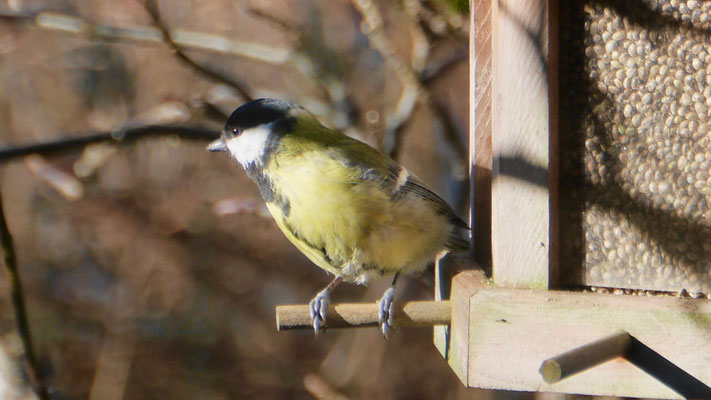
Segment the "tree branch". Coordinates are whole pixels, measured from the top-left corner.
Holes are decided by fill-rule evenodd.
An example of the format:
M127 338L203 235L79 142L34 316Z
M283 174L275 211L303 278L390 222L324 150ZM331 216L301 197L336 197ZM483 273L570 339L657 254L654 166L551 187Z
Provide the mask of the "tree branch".
M125 143L146 137L176 135L181 138L192 140L212 140L219 137L219 132L207 128L165 125L145 125L141 126L131 126L109 132L94 132L78 137L70 137L42 143L0 149L0 162L33 154L49 155L81 149L90 144L104 142Z
M161 31L157 28L147 27L122 28L94 23L75 16L54 12L45 11L36 13L11 11L0 6L0 21L9 24L26 24L43 29L57 31L84 37L95 40L131 42L138 43L159 44L164 41ZM275 65L281 65L287 62L293 49L282 47L274 47L236 40L215 34L179 29L170 30L170 38L182 48L198 50L246 58Z
M456 132L451 130L453 126L450 122L446 110L433 104L431 96L421 77L405 62L398 56L383 27L383 19L376 5L372 0L351 0L354 6L360 13L368 28L365 33L368 37L372 47L381 54L386 63L393 71L403 86L403 93L394 114L390 119L385 135L393 137L385 140L392 144L389 154L394 158L398 157L402 141L401 137L404 126L413 114L415 101L430 109L436 117L441 120L445 129L445 139L454 149L459 158L458 162L466 165L467 161L465 144Z
M23 290L17 265L16 254L14 248L12 237L7 224L2 203L1 193L0 195L0 242L2 247L6 272L10 285L10 294L15 313L15 316L19 334L21 338L24 350L26 370L35 392L41 400L49 400L49 393L41 372L34 348L24 297Z
M164 40L174 51L176 56L181 62L201 75L211 80L226 84L235 90L241 97L247 101L254 100L247 89L240 83L223 73L209 68L199 64L186 55L181 48L173 39L170 32L164 24L160 16L157 5L154 0L145 0L145 8L156 26L161 31Z
M333 126L338 129L344 129L352 126L353 117L357 109L348 97L342 69L334 68L333 59L337 57L323 42L323 38L318 35L309 34L309 29L296 25L256 8L246 10L252 15L274 25L285 32L293 41L295 45L288 63L294 68L317 84L328 97L332 111L329 117Z
M93 23L81 18L54 12L45 12L33 13L12 11L0 7L0 23L25 24L39 28L57 31L80 36L90 40L118 41L127 43L148 44L157 44L166 43L172 47L181 61L207 78L227 85L233 88L247 101L251 98L246 87L224 73L212 70L198 64L185 54L185 50L196 50L232 56L243 57L276 66L291 66L321 86L330 99L330 103L324 103L314 99L302 99L302 106L311 103L316 104L318 109L334 109L328 116L332 125L337 128L346 129L350 128L357 109L347 97L342 77L333 76L329 73L326 77L307 53L287 46L275 47L237 40L214 34L181 29L174 29L147 27L121 28ZM301 32L299 27L283 25L276 19L258 11L251 10L255 16L264 18L286 30L290 34Z
M431 32L439 36L450 35L463 42L468 42L469 38L468 23L468 19L457 12L448 8L447 6L436 1L416 0L410 3L418 17L428 28Z

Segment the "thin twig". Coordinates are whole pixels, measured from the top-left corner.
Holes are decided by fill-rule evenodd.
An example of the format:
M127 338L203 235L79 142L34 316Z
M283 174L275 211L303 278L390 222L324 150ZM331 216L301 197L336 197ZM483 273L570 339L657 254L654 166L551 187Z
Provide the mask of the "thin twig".
M301 98L302 105L312 104L311 110L336 110L336 113L323 111L319 114L329 117L332 126L341 129L349 129L357 109L347 96L342 77L321 74L316 67L316 63L305 52L285 46L276 47L237 40L216 34L180 29L169 29L167 37L164 30L152 27L144 27L122 28L98 24L70 15L53 12L30 13L10 11L0 7L0 21L7 23L26 24L43 29L52 30L85 37L89 40L143 44L160 44L166 42L166 36L172 43L173 49L184 55L184 50L196 50L213 53L246 58L276 66L291 66L314 82L323 86L324 90L330 98L330 105L314 99ZM196 64L189 57L180 60L191 63L190 67L210 78L226 84L238 91L247 100L251 97L246 95L246 89L240 90L233 85L243 86L226 75ZM299 27L290 26L286 32L299 32ZM253 11L254 15L267 18L266 14ZM271 18L270 22L278 24L277 18Z
M457 130L455 126L456 122L455 120L443 102L434 101L431 105L432 109L436 116L441 122L444 128L444 139L454 151L458 160L462 160L466 163L468 159L468 150L466 145L463 141L461 136L457 134Z
M142 125L123 128L117 131L105 132L93 132L77 137L68 137L52 141L22 146L16 146L0 149L0 161L6 161L31 154L38 154L47 155L78 150L90 144L103 142L124 143L147 137L175 135L183 139L198 140L212 140L219 137L219 132L207 128L165 125Z
M404 132L408 126L417 102L418 96L415 88L404 86L401 94L395 107L395 110L386 116L386 126L382 144L382 150L395 160L399 159L401 149L404 136Z
M366 32L372 47L381 54L386 63L394 72L396 76L403 86L403 95L398 105L396 114L391 119L390 125L386 130L386 135L395 135L390 141L393 145L389 152L393 158L398 157L400 150L402 128L411 117L414 106L413 99L406 94L414 91L417 102L432 110L433 114L442 121L445 131L445 139L454 149L459 158L458 162L466 164L467 160L465 152L466 145L454 129L445 110L433 103L430 93L420 77L398 56L383 27L383 19L377 7L372 0L351 0L356 9L360 12L368 28Z
M92 40L101 40L111 42L117 41L150 44L160 44L164 42L162 33L159 29L152 27L135 27L129 28L117 27L99 24L74 16L50 11L34 12L18 12L0 8L0 21L6 24L25 24L39 28L85 37ZM286 47L276 47L238 40L215 34L181 29L171 29L170 36L174 42L184 49L191 49L246 58L275 65L282 65L287 62L292 50Z
M156 26L161 32L165 41L174 51L177 58L186 65L207 78L217 82L223 83L231 87L242 97L248 101L254 100L247 89L240 83L223 73L209 68L199 64L186 55L183 51L180 45L175 42L172 37L170 32L161 19L158 7L154 0L145 0L145 8Z
M349 398L340 393L335 389L321 376L315 373L309 373L304 376L303 381L304 389L317 400L349 400Z
M346 64L339 59L337 64L332 60L338 57L323 42L322 36L317 34L311 34L309 29L297 25L258 9L252 8L247 10L252 15L274 25L285 32L295 43L294 49L289 59L289 64L305 76L309 78L325 92L328 97L332 111L329 117L333 126L338 129L344 129L352 125L356 108L348 97L344 81L344 73L343 68L334 67Z
M2 203L2 197L0 193L0 241L2 246L5 266L6 271L10 285L11 295L18 331L23 344L27 372L34 389L39 398L43 400L49 400L49 393L40 370L33 343L27 313L22 286L19 273L12 237L7 224Z
M422 22L427 25L432 32L440 36L445 35L452 36L461 41L468 42L469 38L468 23L468 19L440 2L418 0L411 2L414 6Z
M385 150L394 158L399 157L401 138L403 125L410 119L416 101L426 106L429 101L429 95L423 87L413 69L403 60L399 57L393 45L385 33L383 19L376 5L370 0L351 0L354 6L360 13L367 27L364 33L368 36L370 44L381 56L403 86L403 93L399 101L394 114L388 118L383 141L390 148Z
M429 65L420 73L420 78L423 84L427 85L441 77L446 76L448 72L461 63L468 61L469 57L468 49L464 48L459 48L452 51L438 63L434 65Z
M372 0L352 0L352 2L361 15L368 28L365 33L368 37L371 45L374 49L380 53L386 63L394 72L399 81L405 86L411 86L417 88L418 96L421 101L425 102L429 100L428 95L420 83L418 78L408 64L400 58L395 50L393 45L387 36L384 29L382 16Z

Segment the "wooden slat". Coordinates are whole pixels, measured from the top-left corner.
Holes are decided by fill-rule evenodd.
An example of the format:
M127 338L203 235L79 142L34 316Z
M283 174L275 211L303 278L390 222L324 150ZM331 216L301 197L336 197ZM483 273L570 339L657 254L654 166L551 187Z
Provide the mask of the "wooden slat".
M454 273L453 271L457 268L455 263L454 256L448 253L438 255L435 261L435 288L434 299L438 302L450 300L451 290L451 284ZM440 353L446 359L449 353L449 339L451 320L450 324L445 326L440 325L433 328L433 343Z
M492 242L493 276L498 285L512 287L548 288L550 279L551 253L551 216L551 193L549 189L550 148L550 89L548 83L549 50L549 2L541 0L491 0L492 52L491 101L493 167L492 188Z
M549 110L549 158L548 179L549 201L549 243L548 288L556 288L559 283L559 256L560 252L559 225L560 206L559 201L559 159L560 155L559 136L559 19L559 9L558 0L548 0L548 88Z
M472 207L470 215L473 240L473 260L481 266L491 266L491 180L492 174L491 127L491 0L475 0L471 5L470 54L470 170Z
M554 384L546 384L539 373L539 368L544 360L605 337L619 330L625 330L640 343L658 353L657 365L670 364L663 369L663 374L672 375L673 364L689 376L678 381L701 381L701 389L685 386L696 393L706 393L703 384L711 385L711 303L705 299L683 299L672 297L645 297L497 288L486 284L481 274L468 272L457 275L453 281L450 365L460 378L469 387L525 391L557 392L626 397L683 398L679 394L624 359L613 360Z
M469 375L471 370L469 366L471 356L469 352L470 330L472 325L470 309L470 301L471 293L474 293L487 285L488 280L481 271L466 271L458 275L452 282L451 308L451 316L449 352L445 356L450 366L464 385L469 386L470 379Z

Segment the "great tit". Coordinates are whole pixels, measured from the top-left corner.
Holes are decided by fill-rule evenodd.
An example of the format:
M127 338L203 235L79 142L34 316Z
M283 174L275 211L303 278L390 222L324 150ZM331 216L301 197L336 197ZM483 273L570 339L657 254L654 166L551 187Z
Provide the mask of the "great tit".
M317 294L310 303L310 312L315 334L325 325L329 293L342 281L366 285L372 278L395 273L392 284L379 301L380 328L386 336L391 327L395 284L400 273L421 271L443 250L465 251L470 245L461 233L470 228L444 200L427 187L414 175L387 156L370 146L324 126L310 113L298 105L278 99L260 99L243 104L231 114L219 138L208 146L208 151L226 151L245 169L249 177L257 184L269 211L286 238L314 263L335 276L329 285Z

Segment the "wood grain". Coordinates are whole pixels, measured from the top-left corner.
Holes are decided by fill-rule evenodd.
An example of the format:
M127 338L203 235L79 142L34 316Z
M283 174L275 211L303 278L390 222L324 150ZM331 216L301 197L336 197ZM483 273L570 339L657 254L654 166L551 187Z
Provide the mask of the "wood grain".
M450 366L465 386L468 386L470 369L469 368L469 362L470 356L469 351L470 329L472 322L470 319L471 315L469 311L470 307L470 299L471 295L481 288L487 287L491 283L481 270L471 270L460 273L452 282L451 302L452 306L450 330L448 352L443 354Z
M631 337L627 332L619 331L618 332L588 344L573 349L544 361L539 370L540 373L546 383L555 383L615 358L626 356L631 344Z
M476 0L471 4L470 55L470 172L472 205L470 215L470 224L472 228L473 244L473 260L480 265L490 267L492 262L491 249L491 180L492 176L491 121L491 11L492 4L491 0Z
M491 2L492 49L491 102L493 167L492 172L492 241L493 277L498 285L512 287L548 288L550 279L551 194L549 190L550 146L550 96L548 80L549 52L549 2L542 0L499 0Z
M435 261L435 266L434 270L435 278L435 285L434 300L437 301L449 300L451 295L451 287L452 279L454 275L454 271L458 269L455 257L449 253L440 253ZM435 346L440 353L446 359L449 353L449 348L450 324L446 325L438 325L433 328L433 342Z
M679 394L625 359L613 360L554 384L545 383L539 373L539 368L544 360L592 342L621 330L628 332L635 340L657 353L658 357L668 365L688 374L687 381L699 380L706 385L711 384L711 318L711 302L705 299L683 299L672 297L646 297L498 288L482 284L482 276L463 273L454 278L452 298L452 325L450 366L469 387L510 390L573 393L607 396L665 398L683 398ZM672 368L665 368L670 374Z

